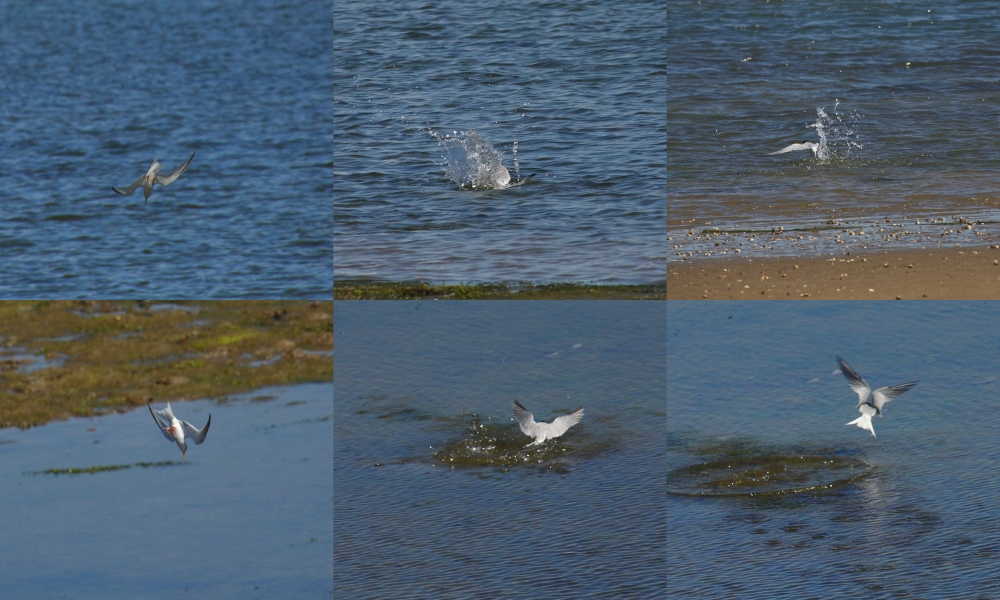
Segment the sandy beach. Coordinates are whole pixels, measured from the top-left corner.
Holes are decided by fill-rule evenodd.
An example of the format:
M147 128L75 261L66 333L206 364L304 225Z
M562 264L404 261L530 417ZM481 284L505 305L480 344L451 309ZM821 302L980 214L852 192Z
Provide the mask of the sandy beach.
M700 299L890 300L895 299L907 300L918 299L991 300L1000 299L1000 250L984 244L980 247L888 250L831 257L796 257L718 258L672 263L668 265L667 298L671 300Z

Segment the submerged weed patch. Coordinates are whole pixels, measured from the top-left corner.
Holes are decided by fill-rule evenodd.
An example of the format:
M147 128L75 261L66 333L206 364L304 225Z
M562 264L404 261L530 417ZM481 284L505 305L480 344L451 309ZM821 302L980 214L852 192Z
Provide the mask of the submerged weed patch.
M162 462L140 462L129 465L100 465L84 468L53 468L42 471L23 472L26 475L58 475L97 474L95 473L129 469L134 466L143 468L173 466L183 464L183 463L172 461L164 461Z

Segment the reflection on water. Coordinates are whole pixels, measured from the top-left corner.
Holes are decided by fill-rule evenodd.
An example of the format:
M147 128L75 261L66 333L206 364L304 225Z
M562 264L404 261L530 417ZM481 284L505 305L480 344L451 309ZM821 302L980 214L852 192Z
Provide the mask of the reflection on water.
M672 486L695 494L667 494L669 592L679 597L967 597L971 590L990 598L1000 593L995 567L1000 554L1000 509L994 499L1000 491L996 468L1000 453L992 418L955 418L959 415L994 415L1000 408L996 367L1000 359L1000 315L991 303L820 303L806 307L772 303L671 303L668 309L668 440L666 458ZM919 374L920 386L897 400L879 421L879 439L844 423L856 417L857 398L837 368L834 355L851 356L852 364L876 382ZM833 486L800 493L703 497L705 491L797 489L801 481ZM840 473L862 475L845 482Z
M211 412L213 425L205 441L187 461L177 461L177 447L165 440L145 407L123 414L58 422L27 430L0 429L0 504L3 508L4 534L0 540L0 576L3 598L173 598L187 594L207 598L267 597L294 598L329 597L332 592L332 426L332 384L314 384L265 390L268 402L251 402L251 394L231 397L228 402L200 401L182 403L184 415L199 423Z

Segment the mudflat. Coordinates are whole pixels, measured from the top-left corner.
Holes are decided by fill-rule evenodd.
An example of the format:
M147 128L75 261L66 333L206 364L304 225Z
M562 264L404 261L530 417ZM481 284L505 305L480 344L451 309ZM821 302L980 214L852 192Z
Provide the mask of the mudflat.
M1000 299L1000 248L978 247L889 250L829 257L720 258L668 264L667 298L675 300L692 299L732 299L857 300L918 299L991 300Z

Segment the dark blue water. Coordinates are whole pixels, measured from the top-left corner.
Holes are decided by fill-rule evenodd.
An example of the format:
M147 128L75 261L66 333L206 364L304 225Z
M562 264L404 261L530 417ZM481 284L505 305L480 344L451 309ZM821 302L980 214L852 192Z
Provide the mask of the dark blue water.
M828 220L847 227L891 220L906 225L895 245L928 244L926 237L909 233L934 228L927 219L997 220L1000 216L996 165L1000 155L993 141L1000 133L1000 100L993 42L1000 33L996 3L981 1L947 4L849 1L826 5L791 2L734 3L705 0L669 3L669 227L671 233L710 226L737 229L827 225ZM820 142L823 135L827 141L826 157L813 158L808 152L768 155L796 141ZM671 244L686 244L672 235Z
M663 302L566 302L386 303L346 303L338 305L335 325L337 369L334 427L334 591L337 598L662 598L665 582L664 464L665 310ZM474 413L486 424L516 429L510 404L517 399L544 421L583 405L584 418L553 443L565 450L557 460L500 467L451 468L432 459L446 444L467 438Z
M633 282L662 281L665 265L663 238L665 179L666 10L662 1L621 5L601 2L508 2L485 5L452 1L423 4L393 1L376 4L348 0L334 3L335 79L335 261L337 278L426 279L443 282L501 280ZM497 158L514 175L537 175L529 184L512 189L461 188L461 179L448 176L448 151L438 139L446 135L467 139L473 132L489 144L463 156L470 164L487 164Z
M713 497L667 496L669 583L671 598L993 597L1000 593L996 564L1000 549L997 462L1000 457L995 418L1000 405L996 366L1000 356L1000 308L994 303L932 303L826 302L810 304L670 302L668 314L668 470L702 463L717 457L755 455L792 461L799 456L822 455L861 461L870 466L868 476L851 485L823 493L749 497ZM838 370L834 355L839 354L875 388L918 380L917 387L884 406L884 417L872 419L877 437L846 423L857 417L857 397Z
M6 150L0 158L0 295L6 298L147 297L151 298L327 297L332 287L332 28L328 3L258 1L235 4L191 0L167 4L16 3L0 6L0 143ZM156 157L170 170L198 152L185 174L168 187L157 186L145 207L141 193L121 198L110 187L128 185L145 172Z
M200 427L212 416L209 432L201 445L189 444L186 464L175 444L165 440L145 406L126 414L59 422L28 430L0 429L0 502L4 534L0 540L0 586L4 598L174 598L184 596L211 598L329 598L332 592L332 387L329 383L265 389L226 401L171 402L175 415ZM77 475L31 474L50 469L85 468L100 465L133 465L130 469ZM141 468L134 463L179 462L171 466Z

